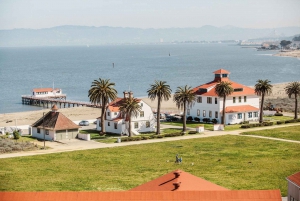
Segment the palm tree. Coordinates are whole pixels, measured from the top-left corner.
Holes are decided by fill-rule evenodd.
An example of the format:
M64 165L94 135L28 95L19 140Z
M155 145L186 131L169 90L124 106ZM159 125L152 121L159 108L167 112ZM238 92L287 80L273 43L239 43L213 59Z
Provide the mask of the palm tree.
M155 83L151 85L150 84L150 89L148 89L147 94L148 92L148 96L153 102L156 98L158 99L157 110L157 127L156 134L160 134L160 112L161 104L162 100L168 101L171 96L171 90L169 85L167 85L165 81L155 81Z
M223 81L219 81L221 82L218 82L215 88L215 92L218 96L219 97L223 97L223 104L222 117L221 122L224 126L225 128L225 115L226 101L226 97L232 94L234 90L231 85L231 82Z
M294 93L295 99L295 108L294 119L297 119L298 117L298 99L297 101L299 94L300 96L300 82L292 82L288 84L285 88L286 93L287 93L289 98L291 98Z
M196 97L196 96L191 87L187 86L181 87L177 87L177 89L174 95L173 99L176 103L176 105L180 110L180 108L184 110L183 117L183 130L181 131L185 132L186 130L186 112L188 105L190 108L195 101Z
M126 121L127 119L129 122L129 137L131 137L132 136L131 131L131 117L133 116L137 117L139 113L140 111L141 113L141 106L137 103L139 103L138 99L130 97L128 98L124 98L119 109L122 114L123 118L124 116Z
M259 96L261 96L261 101L260 112L259 123L262 123L263 121L263 109L264 99L265 95L267 95L271 93L272 93L272 88L273 86L269 83L272 81L267 80L269 79L263 80L259 79L255 85L255 93Z
M89 91L88 96L89 97L91 102L95 104L100 104L101 106L101 129L100 133L105 133L104 118L105 120L106 107L109 102L115 100L117 97L117 92L115 88L114 90L115 83L110 82L110 80L108 79L103 79L99 78L99 80L94 80Z

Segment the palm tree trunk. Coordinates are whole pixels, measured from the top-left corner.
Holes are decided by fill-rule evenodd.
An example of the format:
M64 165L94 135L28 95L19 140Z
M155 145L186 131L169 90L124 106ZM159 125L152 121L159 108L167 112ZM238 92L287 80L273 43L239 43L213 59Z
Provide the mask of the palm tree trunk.
M264 98L264 94L263 92L261 101L260 112L259 123L262 123L263 121L263 110Z
M104 134L105 132L105 121L106 107L105 101L102 97L102 105L101 109L102 107L101 111L102 109L101 114L101 129L100 133Z
M298 94L295 94L295 112L294 119L297 119L298 117L298 102L297 98Z
M157 111L157 129L156 133L157 135L160 134L160 112L161 102L161 98L162 97L158 96L158 100Z
M225 105L226 101L226 96L224 96L223 99L223 105L222 118L222 122L221 122L224 126L225 128L225 111L226 103Z
M183 120L183 132L187 131L186 130L186 103L185 101L183 106L184 106Z
M131 116L129 116L129 132L128 130L129 134L129 137L132 137L131 128Z

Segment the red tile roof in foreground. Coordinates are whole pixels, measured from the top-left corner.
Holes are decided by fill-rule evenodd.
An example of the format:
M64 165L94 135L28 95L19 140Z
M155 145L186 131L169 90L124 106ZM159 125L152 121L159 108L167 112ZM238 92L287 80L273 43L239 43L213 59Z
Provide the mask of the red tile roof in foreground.
M288 177L287 178L287 179L295 184L299 187L300 187L300 172L299 172L297 173L296 173Z
M3 201L130 201L134 200L139 201L203 201L281 201L281 197L280 190L233 190L229 191L179 191L175 192L165 191L130 191L108 192L0 192L0 200Z
M181 170L176 170L155 179L132 189L129 191L191 191L189 190L196 191L200 191L215 190L219 191L224 190L229 190L227 189L210 182L198 177L188 173ZM179 184L178 188L174 187Z
M240 106L229 106L225 108L225 113L232 113L243 112L258 111L259 111L259 108L254 107L250 105L242 105Z

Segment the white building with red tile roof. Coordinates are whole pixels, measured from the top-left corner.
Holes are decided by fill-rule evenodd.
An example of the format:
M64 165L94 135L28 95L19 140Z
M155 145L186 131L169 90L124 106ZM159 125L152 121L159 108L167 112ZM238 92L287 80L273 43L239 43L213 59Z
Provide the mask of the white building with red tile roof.
M294 174L287 177L288 185L288 201L300 201L300 172L298 172Z
M35 97L52 97L64 95L62 93L62 89L56 88L34 88L32 91L32 96Z
M255 93L254 89L235 82L230 80L229 77L230 72L224 69L220 69L214 72L215 76L214 80L208 83L196 87L192 90L196 93L196 102L192 107L187 110L187 116L198 117L201 121L205 118L213 119L217 119L220 124L223 107L223 98L218 97L215 91L215 88L218 82L222 81L226 81L231 82L234 91L231 95L226 98L225 120L226 124L234 124L239 123L245 121L257 121L259 117L259 97Z
M32 137L40 139L44 139L44 135L46 140L50 141L54 140L55 141L67 139L74 139L78 136L80 126L76 125L73 121L68 118L61 113L56 111L58 110L57 105L53 105L52 110L53 111L50 111L38 120L33 124L32 125Z
M109 104L107 107L104 126L105 124L105 131L111 133L116 133L122 135L127 135L130 133L128 132L129 126L128 121L124 118L120 112L119 108L126 97L133 97L133 93L131 92L126 92L125 90L124 94L124 98L118 98ZM137 117L133 116L132 115L131 120L132 125L131 126L133 135L134 134L138 134L141 132L148 132L155 131L155 123L156 121L151 108L149 105L140 99L138 99L138 101L142 111L140 112L139 113ZM100 117L97 120L97 130L101 130Z

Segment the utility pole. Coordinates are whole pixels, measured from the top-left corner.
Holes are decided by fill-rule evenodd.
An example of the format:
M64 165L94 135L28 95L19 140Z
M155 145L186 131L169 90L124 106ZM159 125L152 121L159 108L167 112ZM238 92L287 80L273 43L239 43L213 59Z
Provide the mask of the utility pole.
M45 149L45 134L46 130L45 132L44 118L45 112L43 112L43 126L44 140L44 151Z

